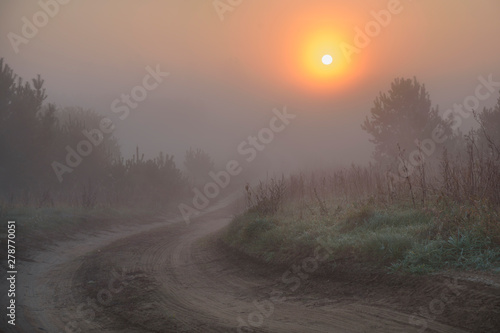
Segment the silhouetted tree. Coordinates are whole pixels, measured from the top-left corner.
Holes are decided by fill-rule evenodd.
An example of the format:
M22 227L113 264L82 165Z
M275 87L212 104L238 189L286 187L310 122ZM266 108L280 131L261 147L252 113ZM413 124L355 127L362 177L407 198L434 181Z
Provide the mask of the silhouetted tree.
M56 129L55 108L52 104L42 108L43 102L46 98L44 83L40 76L30 82L24 82L16 76L11 68L0 58L0 183L0 187L5 193L15 189L19 190L30 186L34 183L40 183L45 181L50 170L50 165L47 161L47 153L54 141L53 133Z
M189 176L194 185L199 185L205 181L209 179L209 172L214 169L214 163L212 159L208 153L201 149L195 149L190 148L186 153L184 163L184 165Z
M182 196L187 188L186 181L181 172L176 166L172 155L161 153L155 159L144 159L144 155L139 155L139 149L137 146L136 153L131 159L125 160L121 159L109 169L110 172L107 187L114 192L113 195L118 203L135 204L145 204L149 206L159 206L170 203L174 198L178 198Z
M80 141L90 139L82 133L84 132L91 133L99 128L99 124L104 117L93 110L85 109L78 107L67 107L62 109L58 116L59 126L60 130L58 144L60 145L54 155L58 160L63 161L67 152L65 148L68 145L75 149ZM90 177L97 181L101 180L105 175L108 167L120 159L120 149L116 138L111 134L102 134L100 131L102 137L93 134L95 142L92 145L92 153L84 157L82 162L76 171L64 176L71 182L86 183Z
M432 107L430 97L424 85L419 83L416 78L411 79L397 78L392 82L388 93L380 93L375 100L369 116L365 120L361 128L373 137L369 140L375 144L374 158L379 162L389 163L398 157L398 143L402 150L409 151L416 149L416 140L430 139L434 130L439 127L445 134L451 136L452 132L449 122L442 119L438 114L438 109ZM440 154L435 154L436 158Z
M52 104L42 105L47 96L40 76L30 82L24 82L16 76L11 68L0 59L0 204L7 196L11 202L21 202L27 204L35 203L40 206L54 203L54 195L66 203L74 203L88 208L100 203L139 205L158 208L177 200L188 191L187 181L175 164L171 155L160 153L157 158L145 160L138 150L133 158L128 160L121 158L118 142L111 133L105 134L99 130L103 116L94 111L77 108L66 108L59 110ZM214 167L208 154L200 150L190 151L187 155L186 165L193 175L201 175ZM59 176L55 173L56 169L62 171ZM64 164L71 164L71 168Z
M497 155L500 155L500 97L499 97L496 105L492 108L484 108L482 113L479 113L476 118L480 125L479 138L479 142L482 147L488 147L491 151Z

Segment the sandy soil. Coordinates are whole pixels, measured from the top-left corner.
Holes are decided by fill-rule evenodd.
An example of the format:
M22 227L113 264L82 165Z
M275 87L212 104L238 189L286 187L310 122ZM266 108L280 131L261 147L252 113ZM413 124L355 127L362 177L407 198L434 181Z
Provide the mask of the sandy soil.
M32 262L26 262L20 266L19 282L20 294L16 332L341 332L500 332L500 287L497 276L471 274L418 277L405 277L377 272L363 272L355 270L347 264L340 264L334 271L321 269L320 251L298 262L295 268L266 266L240 254L231 252L218 241L215 234L231 221L226 211L221 210L203 215L189 225L182 223L163 223L123 228L103 233L85 234L39 253Z

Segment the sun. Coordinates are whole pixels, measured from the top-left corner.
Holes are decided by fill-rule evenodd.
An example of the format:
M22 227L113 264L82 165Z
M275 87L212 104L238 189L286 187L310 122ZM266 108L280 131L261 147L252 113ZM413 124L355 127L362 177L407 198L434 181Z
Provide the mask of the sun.
M309 35L305 37L300 48L301 50L301 69L305 76L309 78L312 82L319 84L328 84L332 82L340 82L348 73L350 67L345 60L339 47L343 39L341 35L333 31L328 30L326 31L312 31Z
M324 93L331 94L332 92L339 93L347 90L356 82L363 77L365 67L363 62L359 61L360 57L351 62L345 55L342 48L343 43L347 43L351 37L348 33L344 33L342 29L321 27L319 28L311 27L297 36L294 44L295 52L293 67L290 71L294 76L293 80L302 89L306 89L311 92L322 94Z
M325 65L330 65L333 61L333 59L331 55L327 54L322 57L322 63Z
M279 29L271 30L270 41L263 41L262 47L273 51L269 53L254 53L261 58L266 67L267 80L273 80L282 87L283 91L293 91L304 96L340 96L352 90L353 86L361 83L370 70L367 65L370 61L370 50L364 50L352 58L346 55L345 46L353 44L352 22L357 21L358 11L345 9L340 12L338 6L326 5L311 9L304 4L300 10L293 10L282 18L282 23ZM244 48L240 52L245 56L249 56Z

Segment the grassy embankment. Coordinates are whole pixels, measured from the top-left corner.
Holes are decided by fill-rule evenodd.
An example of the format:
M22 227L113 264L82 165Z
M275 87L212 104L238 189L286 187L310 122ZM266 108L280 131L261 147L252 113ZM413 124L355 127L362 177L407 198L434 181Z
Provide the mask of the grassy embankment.
M500 221L499 210L480 202L473 202L469 204L460 204L448 201L430 200L423 206L414 206L410 201L394 203L378 202L372 198L365 200L322 200L315 191L308 199L286 199L290 182L272 181L270 185L262 186L246 213L236 217L224 233L223 240L231 248L270 263L293 264L312 254L319 241L332 251L329 260L329 266L334 268L336 263L342 262L360 267L384 270L390 272L428 273L448 269L471 270L488 270L500 273Z

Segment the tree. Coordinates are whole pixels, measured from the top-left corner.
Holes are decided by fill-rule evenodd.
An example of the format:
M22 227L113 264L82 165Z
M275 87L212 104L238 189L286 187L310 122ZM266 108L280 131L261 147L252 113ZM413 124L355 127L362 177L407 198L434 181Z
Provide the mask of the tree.
M395 160L399 153L398 145L406 152L417 149L417 142L427 139L431 139L433 131L438 127L443 134L451 136L452 132L450 124L439 116L438 109L432 107L430 97L424 85L419 83L416 78L411 79L397 78L392 83L388 93L380 93L376 99L370 113L370 117L367 116L361 128L373 137L369 140L375 144L374 158L383 164L388 164ZM436 158L440 154L434 154Z
M87 138L82 134L83 129L91 130L99 127L100 121L103 117L92 111L83 110L78 108L67 108L59 111L53 104L43 105L46 98L44 83L39 74L34 80L24 82L15 73L0 57L0 194L12 196L18 193L28 193L62 188L55 176L52 164L53 160L64 161L67 153L65 147L69 146L75 149L78 143ZM106 174L106 168L119 158L119 146L112 135L108 135L98 147L93 147L93 152L91 156L86 157L84 162L77 172L71 174L72 183L85 182L90 178L96 178ZM72 188L73 184L64 184L64 188Z
M187 183L181 172L176 166L174 160L174 156L160 152L158 156L152 159L145 159L144 154L140 154L138 146L136 152L132 158L127 160L121 159L115 163L108 169L110 174L105 184L117 202L124 204L140 204L152 207L158 207L163 206L184 195Z
M23 82L4 61L0 59L0 184L0 188L5 192L10 192L14 190L21 190L32 186L36 183L40 184L47 180L50 169L47 159L47 151L54 141L53 134L57 122L54 116L55 107L49 104L45 109L42 104L46 97L44 83L40 76L30 82Z
M495 153L500 155L500 96L494 108L484 108L482 113L479 113L476 118L480 124L479 139L480 146L487 147Z
M83 132L91 133L99 128L99 124L104 117L96 111L79 107L65 107L58 113L57 118L59 125L57 147L52 154L52 159L57 161L64 162L67 151L65 147L69 146L73 149L77 149L78 144L83 141L89 142L88 136L84 136ZM60 185L68 187L78 184L85 184L91 178L99 183L107 174L107 169L121 157L120 148L116 138L112 133L93 138L95 142L91 144L91 153L87 156L82 156L82 162L77 166L77 171L70 173L64 175L64 179L70 181Z
M196 185L200 185L209 179L209 172L214 169L214 163L212 159L208 153L201 149L195 149L190 148L186 153L184 163L184 165L193 184Z
M156 158L145 160L139 153L138 148L135 157L126 161L121 157L119 144L112 133L103 134L100 130L103 116L96 112L75 107L59 109L51 104L43 104L46 97L43 81L40 77L24 83L0 57L0 201L7 196L12 202L35 203L40 206L60 200L65 203L79 202L88 209L106 197L109 203L144 205L157 208L173 202L187 192L187 181L175 164L173 156L161 153ZM200 150L194 151L190 150L186 160L186 166L195 176L214 168L209 155ZM64 172L64 182L59 182L54 165Z

